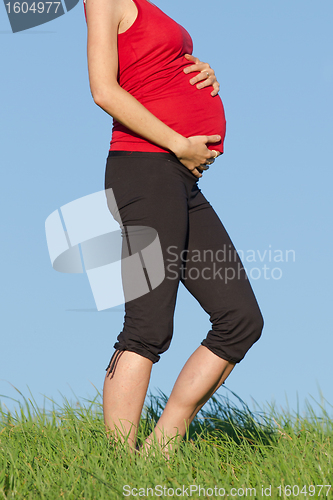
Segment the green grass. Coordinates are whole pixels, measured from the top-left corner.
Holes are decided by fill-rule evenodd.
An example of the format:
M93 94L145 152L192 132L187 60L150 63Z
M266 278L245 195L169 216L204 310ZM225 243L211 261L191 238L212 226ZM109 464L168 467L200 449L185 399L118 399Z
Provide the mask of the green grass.
M319 416L308 403L305 416L276 411L272 405L266 410L252 412L240 399L236 405L226 397L213 397L192 424L185 439L167 462L157 451L146 459L129 453L124 446L110 444L105 434L99 394L90 404L75 406L64 400L62 407L55 407L52 411L40 410L31 399L13 413L0 409L0 499L60 499L175 498L264 498L262 486L270 498L333 498L332 489L328 490L333 478L332 453L333 423L325 409L319 405ZM141 441L149 434L165 405L166 398L162 393L151 397L141 420L139 435ZM130 496L130 488L137 488Z

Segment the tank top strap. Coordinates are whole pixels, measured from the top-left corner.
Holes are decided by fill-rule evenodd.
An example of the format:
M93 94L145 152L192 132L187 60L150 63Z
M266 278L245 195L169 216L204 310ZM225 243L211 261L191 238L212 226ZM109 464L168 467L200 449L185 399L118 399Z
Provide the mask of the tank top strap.
M144 8L149 6L158 7L155 4L148 0L133 0L131 1L137 5L139 4L140 7Z

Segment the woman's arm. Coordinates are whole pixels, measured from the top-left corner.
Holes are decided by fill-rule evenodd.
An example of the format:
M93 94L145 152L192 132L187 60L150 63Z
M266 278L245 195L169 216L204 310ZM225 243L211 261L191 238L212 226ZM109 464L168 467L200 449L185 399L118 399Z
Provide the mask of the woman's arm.
M87 0L86 5L88 36L87 48L89 77L91 92L95 103L120 123L139 135L164 148L174 152L180 161L197 177L201 177L201 173L195 168L204 164L211 158L215 158L215 153L206 147L207 142L215 143L221 140L220 135L204 136L198 136L186 138L174 131L151 113L129 93L120 87L117 81L118 65L117 38L119 24L124 17L123 4L122 0Z

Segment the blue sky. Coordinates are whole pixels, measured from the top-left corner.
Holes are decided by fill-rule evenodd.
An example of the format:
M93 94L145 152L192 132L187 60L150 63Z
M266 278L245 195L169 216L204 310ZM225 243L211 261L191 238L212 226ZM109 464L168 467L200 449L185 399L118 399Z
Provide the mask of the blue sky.
M200 181L200 187L219 215L237 248L245 253L243 260L265 320L262 337L230 375L226 385L252 407L254 399L261 406L275 401L278 408L302 408L305 400L320 400L319 387L329 404L333 401L332 376L332 247L333 69L332 1L284 0L277 2L216 0L205 4L196 0L156 0L155 4L189 30L194 42L194 55L211 64L220 82L227 123L225 152ZM10 407L14 404L6 397L17 397L14 386L27 396L29 387L38 404L42 404L44 395L61 403L61 394L71 399L93 397L96 388L101 392L105 369L123 321L123 307L97 312L87 276L58 273L52 269L47 249L44 226L46 218L62 205L102 189L111 131L111 117L95 105L90 94L86 56L86 27L82 1L69 13L43 26L12 34L4 6L0 7L0 36L2 51L0 160L2 176L1 212L2 216L2 244L0 384L1 401ZM181 287L176 308L174 339L169 350L153 368L150 389L155 393L159 388L168 395L183 364L204 338L209 328L208 318L189 294Z

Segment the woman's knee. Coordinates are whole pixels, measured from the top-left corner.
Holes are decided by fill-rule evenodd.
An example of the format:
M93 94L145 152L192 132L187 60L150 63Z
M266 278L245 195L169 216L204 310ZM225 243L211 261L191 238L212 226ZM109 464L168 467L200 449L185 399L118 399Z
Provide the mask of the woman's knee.
M252 333L252 336L255 343L261 336L264 325L264 320L261 312L258 306L257 308L253 308L247 313L247 317L250 325L249 329Z
M258 341L261 336L264 324L264 320L260 310L256 303L254 306L235 309L223 310L212 315L211 316L212 327L203 343L207 347L224 359L237 363L241 361L254 343Z
M256 303L254 306L246 308L239 313L239 317L235 318L235 328L244 339L246 339L246 345L251 346L261 338L262 332L264 324L264 320L261 312L258 305Z

